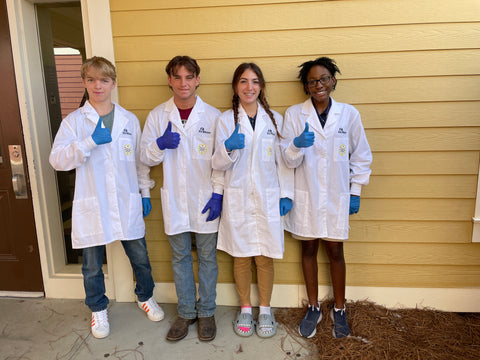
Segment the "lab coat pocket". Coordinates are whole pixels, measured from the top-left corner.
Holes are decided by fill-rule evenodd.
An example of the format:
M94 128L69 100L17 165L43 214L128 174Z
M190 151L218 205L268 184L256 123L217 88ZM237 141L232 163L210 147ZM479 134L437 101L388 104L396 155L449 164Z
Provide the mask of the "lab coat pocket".
M346 137L335 137L334 140L334 153L335 151L334 160L337 161L348 161L349 159L348 138L348 137L344 136Z
M213 144L213 136L196 136L192 138L192 159L205 160L210 161L212 156Z
M132 142L132 139L128 138L120 138L119 140L120 152L120 160L123 161L135 161L135 151L134 146Z
M274 139L262 139L262 161L266 162L273 161L274 159Z
M338 209L339 213L337 214L336 221L337 219L336 224L337 224L336 228L343 231L347 228L348 224L349 210L350 198L350 194L348 193L343 193L341 194L340 195L340 203Z
M268 188L270 189L266 189L266 205L267 207L266 212L269 223L274 221L276 222L280 220L280 192L279 188Z
M242 224L245 222L244 205L244 198L243 189L231 188L225 190L223 201L224 207L222 214L226 211L227 216L229 221L233 224Z
M143 222L143 208L141 194L131 193L129 199L129 211L128 230L132 230L135 228L141 227Z
M81 238L101 234L103 231L101 220L100 205L99 207L98 199L94 197L89 198L74 200L72 210L72 220L74 221L74 225L72 228L72 238Z

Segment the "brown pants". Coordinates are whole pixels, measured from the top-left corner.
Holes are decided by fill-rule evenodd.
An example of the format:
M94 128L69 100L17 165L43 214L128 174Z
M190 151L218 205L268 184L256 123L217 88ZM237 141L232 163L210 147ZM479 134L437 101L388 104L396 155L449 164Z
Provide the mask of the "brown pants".
M270 302L273 288L274 272L273 259L263 256L254 256L257 272L257 282L260 299L260 306L270 306ZM252 257L234 257L234 277L237 291L239 295L242 307L251 305L250 296L250 290L252 279L252 270L251 261Z

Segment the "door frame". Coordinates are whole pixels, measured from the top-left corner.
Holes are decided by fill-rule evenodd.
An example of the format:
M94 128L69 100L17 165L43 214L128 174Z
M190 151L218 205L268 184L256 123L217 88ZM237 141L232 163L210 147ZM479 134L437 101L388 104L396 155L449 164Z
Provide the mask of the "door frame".
M72 298L79 299L85 297L81 267L77 264L66 265L59 198L57 189L55 172L48 162L48 158L53 140L50 130L42 65L35 10L35 4L46 3L71 2L71 0L6 0L19 104L27 161L27 169L31 184L32 197L42 272L45 289L45 296L51 298ZM81 6L87 58L96 55L105 57L114 62L113 40L110 17L109 0L80 0ZM132 270L119 241L107 246L107 264L104 268L107 296L118 301L134 301L134 286ZM117 102L118 92L116 88L112 93L112 100Z

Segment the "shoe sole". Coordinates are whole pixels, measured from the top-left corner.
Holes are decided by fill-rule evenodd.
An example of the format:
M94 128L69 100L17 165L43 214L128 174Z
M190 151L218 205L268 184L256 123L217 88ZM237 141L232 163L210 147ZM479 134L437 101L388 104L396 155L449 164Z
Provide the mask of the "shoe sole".
M306 338L310 339L311 338L314 336L315 336L317 330L316 327L315 327L312 333L308 336L306 336ZM319 318L317 321L317 326L318 324L322 320L323 316L321 312ZM299 334L303 337L305 337L301 332L300 330L300 326L299 325L298 330Z

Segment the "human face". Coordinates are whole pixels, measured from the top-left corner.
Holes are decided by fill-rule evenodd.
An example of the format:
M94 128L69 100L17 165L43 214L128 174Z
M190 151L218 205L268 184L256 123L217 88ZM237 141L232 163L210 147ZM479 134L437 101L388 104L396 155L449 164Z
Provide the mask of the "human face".
M239 96L240 102L243 106L252 104L256 102L261 90L261 86L258 77L254 71L250 69L246 69L240 77L239 81L236 86L235 92Z
M111 78L102 74L102 72L96 68L90 67L87 72L84 79L82 79L83 84L87 91L89 96L89 101L93 106L98 105L111 103L111 94L112 90L116 87L116 82Z
M307 75L307 83L305 86L308 92L312 97L316 103L328 103L331 91L337 80L332 75L324 66L316 65L311 68ZM314 83L312 87L308 85L309 82Z
M196 89L200 82L200 77L195 75L189 71L186 67L182 65L182 66L177 69L175 74L168 77L168 82L173 91L175 99L183 101L183 102L191 100L194 98Z

